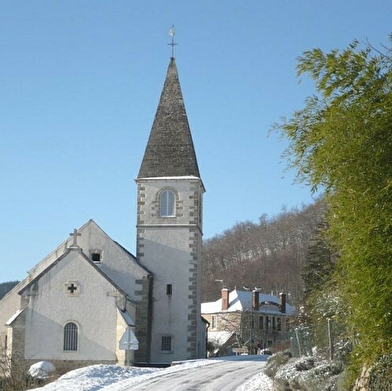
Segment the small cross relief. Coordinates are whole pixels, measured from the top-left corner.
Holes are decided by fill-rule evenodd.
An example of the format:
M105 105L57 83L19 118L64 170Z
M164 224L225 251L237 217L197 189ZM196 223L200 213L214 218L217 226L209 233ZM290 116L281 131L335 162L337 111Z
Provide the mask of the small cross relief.
M67 282L69 283L65 284L66 291L64 292L69 296L76 296L79 292L79 287L77 283L78 282Z

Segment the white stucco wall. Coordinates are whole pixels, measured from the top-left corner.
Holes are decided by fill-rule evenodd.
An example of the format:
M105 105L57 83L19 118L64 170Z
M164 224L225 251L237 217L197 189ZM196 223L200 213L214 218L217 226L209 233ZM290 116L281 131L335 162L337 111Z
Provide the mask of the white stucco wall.
M138 300L139 298L137 294L138 288L135 282L137 279L147 278L148 272L137 263L133 257L118 244L113 241L93 220L89 220L78 231L81 235L77 237L77 242L87 256L90 256L92 252L98 251L102 253L102 262L98 265L109 277L127 293L132 300ZM32 267L27 277L3 298L0 302L0 344L3 345L5 336L7 332L6 321L12 317L19 309L23 308L19 291L60 257L72 245L73 237L67 237L65 241L41 261ZM69 233L73 230L69 228Z
M82 234L78 238L78 243L86 255L91 256L91 252L100 252L102 256L102 262L96 265L126 292L132 300L140 299L134 291L139 289L136 285L135 281L147 277L148 272L138 264L134 258L118 244L111 239L94 221L91 220L78 231ZM68 238L69 245L71 246L72 238Z
M31 296L26 315L25 348L25 358L29 359L98 360L116 360L116 333L117 311L116 301L121 299L111 284L86 261L79 251L74 250L57 263L38 280L36 295ZM63 351L63 331L64 325L69 322L75 322L79 328L79 339L78 350L74 352ZM78 288L76 295L67 295L66 284L73 281Z
M135 280L147 275L147 272L137 263L133 257L103 231L93 220L90 220L77 230L80 235L77 239L77 244L87 256L91 256L92 252L100 252L102 255L101 269L106 273L128 293L132 296L135 288ZM63 254L72 245L73 237L69 236L59 246L29 271L29 277L22 286L26 285L31 279L35 277L44 270ZM133 275L133 279L128 277Z

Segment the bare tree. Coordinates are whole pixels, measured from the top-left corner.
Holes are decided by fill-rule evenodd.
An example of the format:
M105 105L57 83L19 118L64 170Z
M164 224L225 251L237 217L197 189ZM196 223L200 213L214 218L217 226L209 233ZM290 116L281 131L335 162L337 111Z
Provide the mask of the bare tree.
M301 271L304 266L308 246L318 223L322 218L325 212L325 204L321 199L312 204L292 209L283 208L280 214L269 219L264 213L259 219L258 224L247 221L236 225L204 243L204 275L202 293L202 301L211 301L219 297L220 285L214 282L217 278L222 279L230 286L234 287L238 285L261 286L264 292L275 292L284 291L289 294L290 300L294 303L301 302L303 291L303 284L301 276Z

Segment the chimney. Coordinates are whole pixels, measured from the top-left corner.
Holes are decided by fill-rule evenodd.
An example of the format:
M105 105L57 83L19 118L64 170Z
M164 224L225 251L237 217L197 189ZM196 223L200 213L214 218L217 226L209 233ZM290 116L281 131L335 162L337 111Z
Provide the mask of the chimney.
M279 294L280 300L280 312L282 313L286 313L286 294L282 293Z
M252 306L253 310L258 311L259 309L259 291L255 289L255 290L252 291Z
M228 310L229 306L229 292L228 288L222 288L221 292L222 306L222 310Z

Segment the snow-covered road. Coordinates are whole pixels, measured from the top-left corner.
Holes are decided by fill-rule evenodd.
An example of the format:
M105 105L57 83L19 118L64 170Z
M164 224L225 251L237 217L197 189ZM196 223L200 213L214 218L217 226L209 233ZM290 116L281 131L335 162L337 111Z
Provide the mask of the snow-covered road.
M157 391L161 390L198 391L271 391L273 382L262 372L267 360L267 356L254 356L237 356L185 361L164 369L158 368L123 367L115 365L94 365L69 372L53 382L39 389L43 391L105 391L152 390Z
M197 390L210 391L228 391L245 390L244 384L253 377L262 371L266 364L266 360L265 356L238 356L235 358L221 358L218 363L210 365L187 369L183 371L162 373L158 376L153 378L147 379L132 385L132 391L152 390L157 391L193 391ZM117 385L116 391L126 391L130 389L130 383L125 381L123 386ZM114 390L112 385L109 390Z

